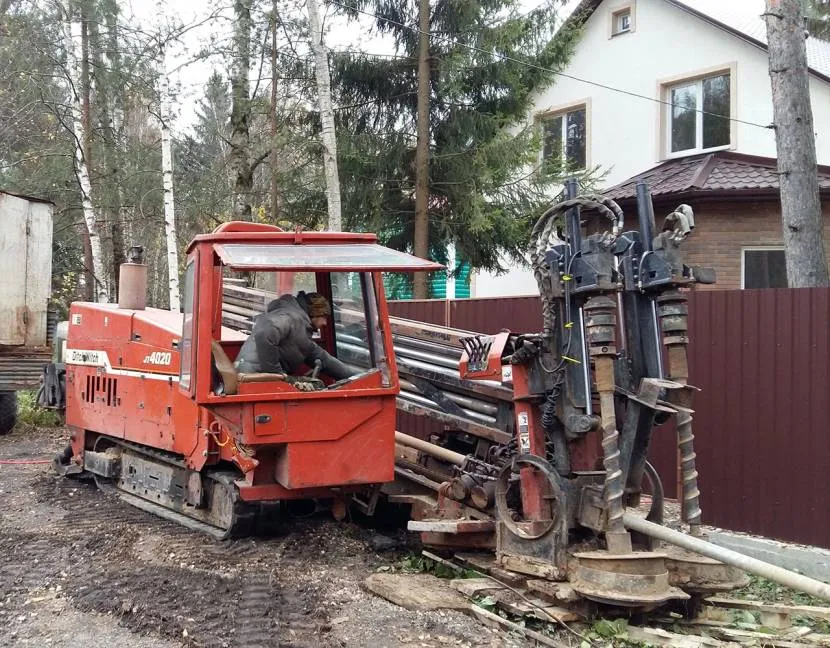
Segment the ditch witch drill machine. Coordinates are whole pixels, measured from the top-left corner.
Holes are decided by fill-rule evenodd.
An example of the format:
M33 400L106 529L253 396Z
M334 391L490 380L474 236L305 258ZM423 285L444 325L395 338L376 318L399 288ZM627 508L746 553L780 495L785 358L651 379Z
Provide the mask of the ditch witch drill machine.
M533 227L530 255L542 298L543 329L530 334L482 335L388 317L381 272L435 270L442 266L379 246L373 234L283 232L271 226L232 222L194 240L188 249L183 314L143 307L146 267L136 262L122 267L120 304L73 304L65 353L66 418L72 444L54 462L60 474L87 474L131 504L219 537L247 534L258 521L273 519L291 501L316 500L341 518L350 504L371 515L379 495L411 507L410 526L430 548L493 550L502 567L552 581L566 581L581 599L642 610L744 586L747 578L734 565L830 600L830 587L709 544L699 538L701 524L692 430L694 387L688 385L686 291L695 281L713 282L713 272L685 266L679 248L695 224L691 210L684 205L668 216L658 234L646 185L638 185L638 231L625 229L622 210L610 199L577 196L571 182L567 200L552 207ZM232 366L252 321L276 296L301 289L322 293L335 307L317 342L357 373L337 382L307 366L324 388L303 392L292 375L238 373ZM663 526L662 482L647 458L654 427L674 418L682 468L684 533ZM428 440L395 432L396 409L435 419L442 429ZM656 538L698 553L658 545ZM595 214L583 224L582 208Z
M91 473L100 487L115 489L121 498L138 507L220 537L247 534L263 513L273 518L272 504L289 500L327 500L338 516L344 514L348 494L393 479L396 398L399 388L381 271L430 271L443 266L377 245L375 234L285 232L274 226L235 222L221 225L211 234L197 236L189 246L184 282L183 314L144 307L147 267L137 262L123 265L119 304L74 303L71 307L65 354L66 414L71 444L55 462L60 473ZM222 325L223 282L233 282L232 273L244 272L258 286L292 292L299 287L322 294L349 315L349 331L367 344L368 356L356 375L335 382L315 367L306 367L326 388L303 392L293 376L269 373L239 374L232 365L246 336ZM317 342L337 357L338 330L327 325Z

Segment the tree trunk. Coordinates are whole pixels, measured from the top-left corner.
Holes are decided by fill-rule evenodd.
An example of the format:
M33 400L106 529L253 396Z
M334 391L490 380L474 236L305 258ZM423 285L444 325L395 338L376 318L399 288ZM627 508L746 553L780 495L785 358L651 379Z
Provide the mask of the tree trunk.
M328 209L328 231L342 231L341 209L341 201L338 170L336 137L330 87L330 74L326 47L323 42L323 35L319 15L317 0L307 0L310 40L315 59L315 70L318 93L318 102L322 126L323 159Z
M97 17L92 12L90 3L84 2L78 2L81 12L81 84L84 127L84 138L81 140L84 146L84 158L90 185L92 185L95 166L92 157L92 74L90 74L90 61L93 56L90 45L90 33ZM107 218L106 209L102 207L102 200L106 204L107 193L103 186L102 179L99 173L95 178L95 187L89 197L95 195L98 205L95 211L96 220L95 227L101 242L101 260L104 270L104 274L97 274L98 281L103 283L108 295L113 283L109 270L111 266L109 262L112 256L112 239L107 230Z
M231 80L232 93L230 166L234 176L233 195L233 212L234 219L252 221L253 170L251 162L250 126L251 110L249 73L250 65L251 0L234 0L234 10L235 18L233 42L234 46Z
M805 40L800 0L767 0L766 20L769 54L769 72L771 81L782 214L783 234L788 281L790 287L828 286L828 270L823 241L823 223L817 176L815 138L810 100Z
M85 21L81 28L81 51L80 66L82 119L84 126L84 137L78 136L80 143L83 147L83 154L87 168L92 164L90 127L90 99L89 72L87 55L88 51L87 36ZM85 298L89 301L96 300L96 284L91 241L88 227L85 226L83 232L85 271ZM72 55L76 54L76 43L70 42L72 49Z
M107 16L107 28L109 32L106 46L101 39L96 19L89 21L90 50L95 69L95 83L99 122L101 128L104 169L97 194L103 197L99 211L103 212L103 222L98 225L105 258L104 262L109 271L109 283L113 296L118 296L120 266L126 259L121 225L122 211L122 168L118 137L113 124L113 115L116 111L113 96L120 85L120 59L118 51L117 34L112 33L118 28L114 16ZM108 70L102 54L106 51L112 68Z
M272 148L270 165L271 169L271 216L274 223L278 223L280 214L280 199L278 175L279 166L278 143L279 126L277 116L277 83L278 79L277 56L277 33L279 25L278 0L273 0L271 22L272 33L271 54L271 69L272 77L270 113L271 143Z
M81 61L82 27L81 23L73 21L71 15L67 15L67 21L64 25L64 35L67 54L67 68L71 89L72 115L75 143L75 171L81 192L82 207L90 241L90 250L92 258L93 279L97 302L108 302L107 288L103 282L105 275L100 238L97 229L97 219L91 196L92 192L89 176L89 171L83 143L87 141L86 127L81 99L78 93L83 87L81 76Z
M169 309L175 312L180 310L178 254L178 248L174 209L173 176L173 167L170 129L169 122L172 117L169 93L169 81L164 53L162 52L162 61L160 73L160 119L162 154L162 165L164 200L164 212L168 269Z
M414 240L414 255L425 259L429 257L428 239L429 223L428 205L429 191L429 165L428 161L430 140L429 123L430 78L429 61L429 43L430 9L429 0L419 0L419 28L420 32L418 66L417 105L417 142L415 159L416 175ZM419 299L426 299L428 295L427 273L419 272L414 275L414 298Z

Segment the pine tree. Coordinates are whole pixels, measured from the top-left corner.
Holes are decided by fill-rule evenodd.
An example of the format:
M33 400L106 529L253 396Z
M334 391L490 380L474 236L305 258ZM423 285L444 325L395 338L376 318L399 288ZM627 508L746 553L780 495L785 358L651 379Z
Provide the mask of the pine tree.
M429 58L430 65L428 238L431 258L445 262L447 246L454 242L458 257L472 267L499 271L505 255L514 262L522 259L530 223L549 200L560 179L555 172L542 173L539 167L539 132L527 122L534 92L552 83L555 71L565 64L573 49L577 34L569 29L553 37L557 2L551 2L521 16L509 0L484 0L475 3L440 0L431 4ZM335 58L333 73L340 105L338 131L345 228L363 228L377 232L388 246L412 252L415 220L415 155L417 107L418 6L416 0L356 0L351 14L374 13L377 30L394 38L396 56L351 55Z

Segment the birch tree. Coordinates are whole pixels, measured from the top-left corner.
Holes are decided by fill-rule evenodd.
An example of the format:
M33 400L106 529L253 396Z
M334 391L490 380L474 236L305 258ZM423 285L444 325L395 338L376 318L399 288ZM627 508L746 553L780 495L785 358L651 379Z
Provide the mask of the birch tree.
M108 302L108 294L101 242L98 230L98 223L93 203L89 171L83 143L88 137L79 93L83 83L81 69L81 56L82 24L74 20L70 12L66 10L66 20L63 25L66 56L66 74L69 85L71 104L72 126L74 140L74 168L81 194L82 209L91 247L93 279L95 283L95 295L98 302Z
M160 70L160 86L159 95L160 99L159 122L161 133L163 187L164 201L164 216L168 270L169 303L171 310L176 311L180 310L180 302L178 270L178 248L174 208L173 171L170 124L172 117L168 72L166 62L165 50L162 48Z
M337 162L337 153L336 136L330 86L330 74L327 51L323 41L323 36L317 0L307 0L310 41L315 60L315 71L318 93L318 101L322 127L323 159L328 210L328 231L338 231L342 230L340 189Z

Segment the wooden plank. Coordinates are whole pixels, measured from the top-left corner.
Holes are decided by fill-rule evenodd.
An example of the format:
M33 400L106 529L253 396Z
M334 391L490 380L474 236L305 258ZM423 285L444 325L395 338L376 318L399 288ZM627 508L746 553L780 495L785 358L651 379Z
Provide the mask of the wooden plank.
M737 642L724 642L710 637L681 635L657 628L641 627L629 625L626 632L630 640L644 643L651 646L667 646L677 648L701 648L741 646Z
M485 533L495 531L495 521L489 520L478 520L456 519L452 520L432 519L427 519L423 520L410 520L407 527L409 531L443 533L456 534Z
M570 648L569 644L564 643L542 634L519 625L490 612L480 607L472 605L469 609L476 617L486 625L497 628L506 628L513 632L519 633L531 639L544 646L551 648Z
M498 607L511 614L518 616L529 616L545 622L557 622L564 623L579 620L581 617L573 611L555 606L551 606L549 602L532 596L529 592L518 589L514 591L504 588L494 591L491 595Z
M477 570L490 575L502 582L514 587L523 586L527 580L526 576L503 569L490 554L460 553L456 553L455 558Z
M772 604L758 601L734 599L719 597L706 598L704 603L715 606L727 608L779 614L807 616L813 618L830 620L830 607L777 604Z
M369 576L364 582L364 587L371 592L395 604L410 610L436 610L441 609L468 610L470 605L466 597L449 586L449 582L438 578L430 574L403 574L377 573Z
M527 588L532 591L555 603L573 603L581 600L581 597L566 583L537 579L532 579L527 581Z
M501 558L501 565L505 568L511 571L536 576L543 579L555 579L560 577L561 570L553 565L540 560L535 560L528 557L515 555L503 554Z
M450 581L451 586L464 595L470 597L481 595L485 596L489 593L499 590L504 589L503 586L486 577L479 578L468 578L454 579Z
M808 644L805 637L805 641L791 641L773 634L735 629L736 628L710 628L709 633L719 639L738 642L746 644L747 640L755 640L758 644L768 648L802 648L806 645L830 646L830 643L824 643L810 639Z

